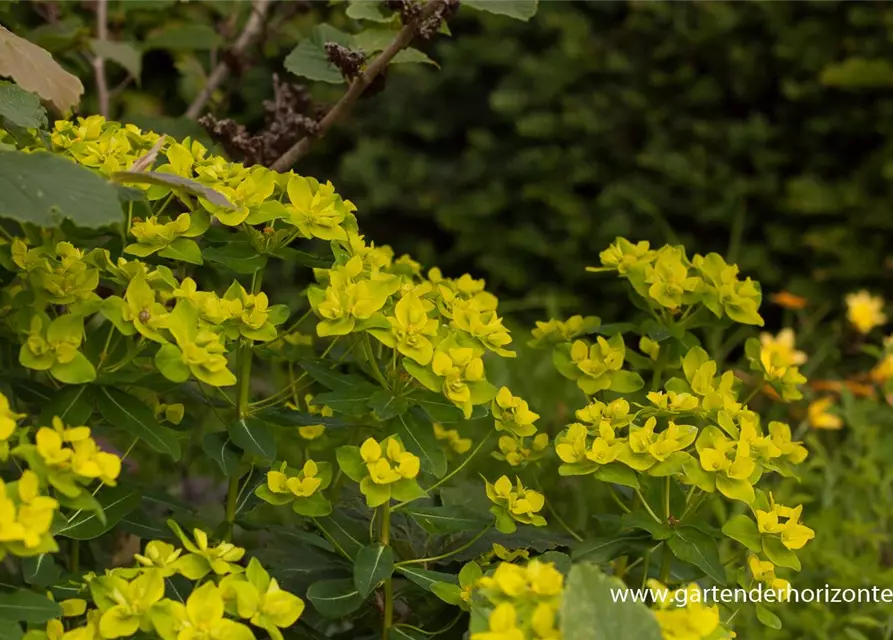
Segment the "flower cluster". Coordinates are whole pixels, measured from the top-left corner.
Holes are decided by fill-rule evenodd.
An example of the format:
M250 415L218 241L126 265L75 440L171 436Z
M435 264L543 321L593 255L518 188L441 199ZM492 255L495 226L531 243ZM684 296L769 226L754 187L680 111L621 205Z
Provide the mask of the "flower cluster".
M481 607L487 614L487 628L479 630L472 629L471 640L502 640L508 638L528 638L532 640L561 640L562 636L558 622L558 615L564 584L564 576L550 563L532 560L524 566L504 562L498 565L492 574L480 577L473 591L476 606Z
M101 575L86 573L81 589L96 608L88 608L86 599L70 599L61 603L64 618L77 618L82 621L80 626L62 619L50 620L45 631L33 630L27 636L49 640L74 640L127 638L142 634L151 634L164 640L181 640L185 638L217 638L229 640L252 640L256 637L252 626L262 630L275 640L283 640L282 629L293 625L303 612L304 604L300 598L282 589L254 557L245 568L235 563L242 558L245 550L226 543L210 548L205 532L195 530L195 543L174 524L170 524L187 550L156 540L148 542L143 553L136 554L137 566L110 570ZM191 581L201 581L210 572L215 578L196 585L185 602L166 597L165 580L176 573Z
M524 487L518 478L513 486L508 476L502 476L494 483L486 482L486 490L487 496L494 505L491 510L495 517L497 530L503 533L512 533L517 529L515 522L537 526L545 526L547 520L537 513L545 506L545 499L542 493Z
M669 590L657 580L649 579L648 584L652 594L666 594L666 597L659 597L655 603L655 614L662 636L666 640L721 640L736 637L721 624L718 606L704 603L701 589L694 582L685 587L685 604L675 601L675 590Z
M405 449L400 439L396 436L392 436L381 442L369 437L361 447L348 445L337 448L337 457L340 468L352 480L359 483L370 507L376 507L386 503L392 498L399 500L412 500L425 494L416 480L420 469L420 459Z
M287 463L282 463L278 471L268 471L266 484L258 486L254 494L266 502L275 505L291 504L294 511L300 515L316 517L330 515L333 505L323 496L322 491L328 487L332 478L332 468L330 463L307 460L300 471L289 470Z

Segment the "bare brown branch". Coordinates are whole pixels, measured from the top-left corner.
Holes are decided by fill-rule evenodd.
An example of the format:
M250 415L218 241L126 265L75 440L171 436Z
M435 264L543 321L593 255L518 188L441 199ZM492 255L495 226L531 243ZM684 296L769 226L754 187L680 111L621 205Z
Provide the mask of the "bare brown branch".
M389 46L376 57L363 73L354 78L345 94L320 121L316 137L306 136L300 140L270 166L275 171L286 171L307 152L314 138L320 138L343 116L397 54L409 45L418 33L418 28L422 25L446 4L446 0L431 0L412 20L403 27Z
M230 56L238 57L255 41L260 34L270 6L271 0L253 0L251 14L242 32L230 50ZM230 70L226 55L223 60L218 63L211 73L205 86L186 111L185 116L191 119L196 119L205 107L218 86L228 78Z
M98 109L101 116L109 117L110 100L105 65L105 59L100 55L94 55L92 62L96 78L98 101ZM96 15L96 36L98 41L103 42L107 41L108 37L108 5L107 0L97 0Z

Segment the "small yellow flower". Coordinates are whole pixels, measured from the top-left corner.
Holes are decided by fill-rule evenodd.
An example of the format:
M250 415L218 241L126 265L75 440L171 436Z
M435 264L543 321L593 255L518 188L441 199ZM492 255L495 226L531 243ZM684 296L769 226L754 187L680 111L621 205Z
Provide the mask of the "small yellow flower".
M769 370L775 367L787 368L791 366L804 364L808 358L805 353L795 349L795 343L796 337L794 331L790 328L784 328L775 337L766 332L760 334L761 351L760 356L764 367Z
M436 439L444 442L449 446L451 450L460 455L465 453L471 448L473 441L469 438L462 438L458 431L454 429L444 429L439 423L434 423L433 428Z
M847 307L847 317L850 323L862 334L867 334L874 328L886 324L887 318L883 310L884 306L884 299L878 296L872 296L866 289L855 293L848 294L845 299Z
M808 407L807 411L809 423L813 428L820 429L837 430L843 428L843 420L839 416L827 411L834 405L834 398L827 396L813 401Z

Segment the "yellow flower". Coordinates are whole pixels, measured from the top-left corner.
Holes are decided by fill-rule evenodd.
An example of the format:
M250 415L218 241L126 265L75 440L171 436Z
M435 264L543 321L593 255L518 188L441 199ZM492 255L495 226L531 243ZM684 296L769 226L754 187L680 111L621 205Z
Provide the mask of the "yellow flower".
M545 526L546 522L544 518L537 514L543 507L545 503L544 494L523 487L519 478L516 478L516 487L514 487L508 477L503 475L493 484L486 482L486 492L488 497L495 505L491 510L497 518L496 528L502 532L511 534L515 529L514 521L535 526Z
M458 431L454 429L447 430L437 423L433 423L433 428L436 439L444 442L449 446L451 450L460 455L465 453L471 448L473 441L469 438L462 438Z
M168 577L176 573L176 568L175 563L180 557L183 550L176 548L172 545L162 541L154 540L147 543L144 554L134 554L134 557L140 565L159 570L163 577Z
M12 411L7 398L0 392L0 441L8 440L13 434L16 428L16 424L18 420L24 417L24 414L19 414Z
M583 462L587 456L587 443L588 429L582 424L578 423L574 423L569 425L567 429L555 439L555 449L558 456L565 463L572 464Z
M315 493L320 486L322 482L321 478L317 477L318 467L314 461L308 459L305 463L301 472L298 476L294 476L287 479L286 484L289 491L298 497L309 497Z
M687 587L686 606L680 607L668 601L658 603L658 609L655 613L664 640L701 640L711 637L720 625L719 611L717 605L709 606L705 605L698 586L693 583ZM649 580L649 585L654 589L663 589L662 585L653 580Z
M367 467L371 480L376 484L390 484L405 479L412 479L418 475L420 467L420 461L418 457L404 449L398 440L394 438L386 439L384 449L374 438L368 438L360 448L360 454Z
M784 328L775 336L765 332L760 334L761 351L760 355L763 365L768 371L774 367L786 368L795 365L803 365L807 359L806 353L795 349L795 332L789 328Z
M509 388L504 386L499 389L491 407L495 420L496 431L508 431L517 436L524 437L533 435L536 431L534 423L540 416L529 410L528 403L519 397L513 396Z
M809 423L813 428L820 429L837 430L843 428L843 419L827 410L834 404L834 398L827 396L813 401L808 407L807 411Z
M870 372L870 376L872 380L878 383L882 383L889 379L893 378L893 354L887 354Z
M845 299L847 307L847 317L849 321L861 334L868 334L873 328L884 325L887 321L887 317L883 311L884 301L880 296L872 296L866 289L855 293L848 294Z
M514 606L508 602L503 602L496 607L491 613L488 621L489 631L473 633L470 640L527 640L527 637L523 630L517 627L517 615Z
M498 459L507 461L510 465L515 466L525 465L529 461L536 460L542 457L544 450L548 445L548 434L544 433L540 433L535 436L528 446L525 438L519 438L513 435L505 435L500 437L498 441L499 452L494 452L493 456Z

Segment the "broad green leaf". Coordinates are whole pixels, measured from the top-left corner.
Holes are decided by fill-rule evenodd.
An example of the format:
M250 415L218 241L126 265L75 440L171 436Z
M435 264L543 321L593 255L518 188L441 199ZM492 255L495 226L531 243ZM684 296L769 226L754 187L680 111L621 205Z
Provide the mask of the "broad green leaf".
M412 48L405 48L399 52L394 57L389 64L399 64L416 63L429 64L439 68L439 64L420 50Z
M201 249L195 241L188 238L178 238L158 253L159 256L181 262L197 265L203 265Z
M308 426L321 424L329 428L343 428L353 424L340 418L322 416L301 411L292 410L287 408L269 408L255 414L258 418L272 425L283 427Z
M175 433L159 424L152 410L138 398L118 389L110 387L101 387L98 393L98 407L105 420L112 426L121 428L145 442L155 450L168 455L175 460L179 460L181 453L180 443Z
M481 516L464 507L454 506L415 507L409 506L403 509L403 512L410 516L423 528L431 534L445 534L472 531L477 531L485 527L491 520Z
M192 51L207 51L221 47L225 44L222 37L212 25L197 23L167 23L162 27L149 33L145 41L144 47L146 51L154 49L183 50Z
M343 514L337 511L330 516L317 518L313 521L330 541L339 553L354 559L366 543L361 540L368 540L368 533L365 526Z
M267 460L275 460L277 449L274 434L266 423L257 418L249 417L245 418L238 418L229 423L228 427L230 438L235 445L247 452L261 457Z
M593 538L583 541L573 548L571 552L572 559L576 561L585 561L600 564L606 563L624 554L635 545L652 539L650 535L638 533L629 533Z
M62 157L43 152L27 153L16 151L2 151L0 155L0 216L47 228L58 227L65 218L70 219L76 226L95 228L122 223L122 210L116 189L99 175Z
M351 579L335 579L333 580L322 580L311 585L307 591L307 598L321 615L328 618L341 618L357 610L365 601Z
M345 12L348 17L357 20L365 20L383 23L391 22L394 18L395 14L386 15L382 12L380 4L376 2L367 0L352 0Z
M94 54L115 62L122 67L135 79L139 81L142 69L142 53L136 44L131 42L91 39L90 46Z
M141 498L139 490L135 488L119 485L115 487L105 487L97 493L96 497L102 507L105 520L104 524L96 512L82 512L54 531L55 535L63 536L77 540L89 540L97 537L110 530L122 519L140 506Z
M4 640L22 640L24 637L24 631L20 625L16 622L4 620L0 620L0 637Z
M46 597L46 596L22 589L10 592L0 592L0 621L13 622L24 622L32 624L42 624L54 618L61 617L62 611L61 606Z
M354 564L354 584L363 598L367 597L380 582L391 576L394 569L394 556L393 549L389 546L378 544L364 546L357 554Z
M712 579L720 584L726 584L725 572L719 558L718 547L716 540L701 531L690 526L683 526L674 530L674 535L667 540L670 549L679 560L695 565L703 571Z
M26 91L14 84L0 81L0 124L7 123L17 127L38 129L47 127L47 113L41 104L40 99L36 94Z
M611 373L611 390L620 393L632 393L639 390L644 386L644 382L641 376L635 372L622 370Z
M202 449L208 457L215 461L220 468L225 477L231 478L236 476L241 458L241 454L232 444L229 436L224 432L206 433L202 440Z
M344 46L353 47L352 37L326 24L322 24L315 27L310 38L300 41L296 47L288 54L283 63L286 70L298 76L313 80L336 84L340 84L346 82L338 68L329 61L325 49L325 44L330 41Z
M764 625L775 630L780 630L782 627L782 622L779 617L764 605L758 603L755 607L758 620Z
M379 420L386 421L404 413L409 409L409 401L404 397L395 397L389 390L379 389L368 399L368 407L373 409Z
M739 514L730 518L722 527L722 532L728 537L739 542L755 553L759 553L762 549L761 537L756 524L752 519L743 514Z
M626 528L639 529L649 532L654 540L664 540L673 536L673 530L665 523L655 521L649 514L639 511L624 514L621 519L621 527Z
M768 559L773 563L778 566L789 568L799 571L801 570L801 563L795 552L785 547L779 537L767 536L762 537L762 548Z
M23 579L27 584L41 588L47 588L59 582L62 574L61 570L55 562L52 554L45 553L35 556L21 558Z
M143 184L167 186L175 190L182 190L193 195L202 197L212 204L229 209L234 209L233 205L227 198L217 191L190 179L170 173L149 171L142 172L134 171L122 171L111 174L110 179L115 182L122 184Z
M495 14L507 16L518 20L527 21L536 14L538 7L538 0L463 0L462 6Z
M434 435L432 423L419 410L412 410L394 419L393 424L406 449L420 458L421 469L440 478L446 473L447 467L446 457L442 448Z
M616 602L612 594L628 587L621 580L605 575L596 565L584 563L573 566L567 580L560 613L562 634L564 638L585 638L589 640L661 640L662 635L654 615L644 603Z
M398 32L394 30L383 28L368 28L354 35L354 45L368 56L370 56L385 49L392 43L397 36Z
M379 388L364 378L354 374L345 374L330 368L331 364L325 361L317 360L302 360L300 363L301 368L312 378L327 388L333 390L341 390L364 385Z
M40 416L40 424L50 426L54 417L59 417L67 426L79 426L88 424L88 420L93 411L95 402L95 387L88 385L65 386L54 394L50 401L45 404Z
M369 383L364 382L347 388L316 394L313 399L313 404L320 406L325 405L330 407L334 412L356 417L360 417L369 412L367 406L371 397L381 388Z
M85 89L78 78L61 67L46 50L14 34L0 24L0 76L12 78L23 89L36 94L53 104L58 111L65 113L77 105Z
M267 256L261 254L248 243L244 242L231 243L218 247L208 247L203 250L202 255L206 260L223 265L235 273L245 275L251 275L266 266L268 260Z
M458 584L458 580L456 575L452 574L422 569L412 565L404 565L396 568L397 572L403 575L412 582L428 591L432 591L432 586L437 583L443 583Z
M621 463L612 463L607 465L599 467L593 475L598 479L605 482L613 483L638 489L639 485L638 476L634 470Z

